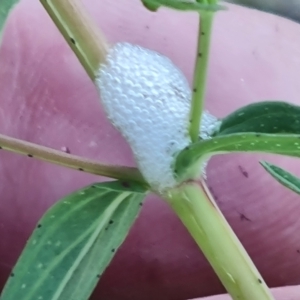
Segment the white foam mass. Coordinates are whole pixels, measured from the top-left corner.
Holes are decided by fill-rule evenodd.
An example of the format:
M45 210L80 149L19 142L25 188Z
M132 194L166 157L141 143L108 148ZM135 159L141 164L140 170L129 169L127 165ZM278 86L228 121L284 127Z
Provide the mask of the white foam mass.
M100 92L102 103L107 116L115 127L119 130L130 145L140 170L153 189L162 192L177 185L173 174L172 165L174 156L191 142L188 132L189 122L189 111L191 100L191 92L188 82L182 73L168 58L148 49L126 43L118 43L113 46L108 54L106 63L101 66L95 82ZM206 112L203 117L201 129L201 138L208 138L216 128L217 119Z

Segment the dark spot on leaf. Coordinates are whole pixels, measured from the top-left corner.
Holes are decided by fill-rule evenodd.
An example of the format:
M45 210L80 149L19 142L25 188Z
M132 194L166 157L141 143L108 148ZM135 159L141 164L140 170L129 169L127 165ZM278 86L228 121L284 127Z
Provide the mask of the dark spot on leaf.
M200 51L198 54L199 59L201 56L202 58L202 53Z
M96 188L96 186L94 185L92 185L91 188Z
M108 230L108 226L107 228L106 226L105 231Z
M2 149L1 145L0 148L1 149Z
M183 149L185 150L189 150L189 146L187 146Z
M254 135L257 137L261 137L261 134L257 133Z
M10 277L14 277L16 275L12 272L10 275Z
M143 203L141 202L138 204L141 206L143 206Z
M179 171L176 169L173 171L176 173Z
M260 279L258 279L258 283L262 284L262 280Z
M146 25L145 27L146 29L150 29L149 25Z
M71 43L75 45L76 44L75 40L71 37L70 38Z
M115 252L115 251L114 247L111 251L112 253Z
M111 220L110 219L109 224L113 224L114 222L115 221Z
M242 174L245 178L248 178L249 176L248 172L240 165L239 164L238 168Z
M34 156L30 154L26 155L31 158Z
M78 168L79 171L84 171L84 169L82 168Z
M194 88L193 91L195 94L197 92L197 88Z
M130 184L128 182L124 181L121 182L121 183L123 187L128 188L130 187Z
M205 35L205 31L204 33L202 30L201 35Z
M42 224L38 224L37 227L37 228L41 228L42 226Z
M101 276L101 274L97 274L97 276L95 277L100 278Z

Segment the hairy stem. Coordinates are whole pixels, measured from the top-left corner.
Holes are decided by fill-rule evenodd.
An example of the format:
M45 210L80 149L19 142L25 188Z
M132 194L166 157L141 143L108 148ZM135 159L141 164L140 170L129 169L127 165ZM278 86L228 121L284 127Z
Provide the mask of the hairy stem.
M121 180L133 180L145 184L145 181L142 176L140 172L136 168L107 165L102 164L97 161L84 158L66 153L46 147L37 145L36 144L13 138L0 134L0 149L6 150L12 152L28 156L29 157L38 159L42 160L59 165L85 172Z
M245 250L220 211L204 183L200 184L196 182L187 182L172 191L165 197L188 230L208 260L221 281L228 292L234 300L269 300L274 299L264 281Z
M214 14L213 12L208 12L204 11L200 13L198 40L197 52L195 68L194 72L193 85L193 90L191 107L190 114L190 127L189 131L192 142L196 142L199 138L199 132L201 117L203 110L205 97L207 76L207 69L208 65L211 35L212 26Z
M90 78L94 81L95 75L99 69L100 64L104 62L108 49L108 45L103 35L99 29L90 18L85 9L79 0L40 0L40 1L73 51L88 74Z

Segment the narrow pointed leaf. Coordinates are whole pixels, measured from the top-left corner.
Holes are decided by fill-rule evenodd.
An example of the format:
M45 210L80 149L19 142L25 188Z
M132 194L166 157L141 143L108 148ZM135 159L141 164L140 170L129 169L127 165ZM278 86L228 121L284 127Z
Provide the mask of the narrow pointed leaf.
M231 152L263 152L296 157L300 157L300 135L284 134L269 134L247 133L235 133L237 134L232 134L215 137L211 139L197 142L187 147L178 154L176 161L174 170L179 180L185 178L186 174L190 174L190 168L198 170L200 164L207 160L211 156L219 154L223 154Z
M260 163L269 174L276 180L284 186L298 194L300 194L300 178L297 177L283 169L279 167L269 163L265 162L260 162Z
M300 134L300 107L285 102L267 101L265 102L254 103L241 108L232 113L223 119L219 129L215 136L225 135L235 133L245 132L268 133L279 133Z
M0 44L1 46L2 35L2 31L3 33L4 26L9 15L13 8L20 0L1 0L0 3Z
M224 10L225 8L224 6L216 4L204 4L193 1L179 0L141 0L145 7L150 10L153 11L157 11L161 6L166 7L178 10L187 11L195 11L199 12L204 11L212 11L212 12L220 10Z
M50 208L42 218L29 240L14 269L4 289L1 300L14 300L18 299L27 300L39 299L46 300L86 300L92 292L99 279L126 236L140 209L142 201L145 196L144 188L134 183L117 181L113 182L95 184L87 187L66 197Z

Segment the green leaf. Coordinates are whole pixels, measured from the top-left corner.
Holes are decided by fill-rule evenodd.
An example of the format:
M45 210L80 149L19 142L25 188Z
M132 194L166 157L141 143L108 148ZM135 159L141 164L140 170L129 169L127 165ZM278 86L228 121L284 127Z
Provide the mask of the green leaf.
M203 4L198 2L185 0L141 0L145 7L150 10L152 11L156 11L162 6L170 8L177 10L188 11L195 11L199 12L204 11L209 11L213 12L226 9L224 6L216 4Z
M213 139L199 141L187 147L178 154L175 164L174 170L178 180L186 179L186 176L195 176L200 174L192 174L195 170L199 170L202 163L214 155L232 152L263 152L289 156L300 157L300 135L286 134L269 134L247 133L237 133L235 134L223 135L212 138Z
M245 132L270 133L279 133L300 134L300 107L284 102L267 101L265 102L261 102L248 105L237 110L226 117L222 121L219 131L215 133L215 136L225 135L234 133Z
M47 211L40 221L29 240L14 269L3 291L1 300L39 300L72 300L86 300L92 292L99 279L114 255L117 249L121 245L140 210L142 201L146 193L145 189L136 183L115 181L111 182L94 184L78 191L64 198Z
M2 32L7 19L10 13L13 8L20 0L1 0L0 3L0 43L1 45L2 36Z
M288 172L281 168L272 164L265 162L260 162L260 163L269 174L276 180L284 186L288 188L298 194L300 194L300 178L297 177Z

